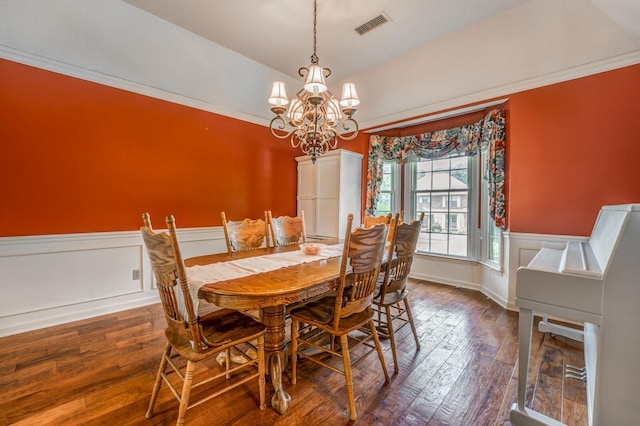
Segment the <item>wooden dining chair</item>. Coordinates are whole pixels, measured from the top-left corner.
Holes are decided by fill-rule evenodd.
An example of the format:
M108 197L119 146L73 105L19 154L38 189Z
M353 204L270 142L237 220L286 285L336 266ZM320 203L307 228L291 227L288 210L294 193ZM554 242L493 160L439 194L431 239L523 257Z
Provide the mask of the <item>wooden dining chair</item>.
M376 225L382 224L389 225L392 218L392 214L388 213L387 215L375 216L371 216L365 215L363 223L363 228L370 228Z
M306 243L307 239L304 217L304 211L301 209L299 216L294 217L284 216L273 218L271 210L268 210L267 214L272 244L274 246L281 246L295 244Z
M373 307L376 312L375 323L378 330L382 336L389 338L394 362L394 372L398 374L399 368L395 336L398 331L408 323L411 327L416 343L416 348L420 350L420 344L410 307L409 298L409 292L406 287L424 216L421 212L419 219L410 223L399 223L391 228L390 244L388 248L387 261L384 270L380 275L377 293L373 301Z
M336 293L307 303L290 311L292 322L292 384L296 383L298 357L305 358L344 376L348 395L350 418L355 421L357 417L354 399L351 366L357 364L376 349L385 378L385 383L390 382L380 343L374 324L371 303L374 295L377 278L379 274L388 230L386 226L380 225L367 229L359 228L351 232L353 217L350 213L348 219L339 279ZM342 368L336 363L331 364L321 356L328 354L342 358ZM367 349L363 353L359 353L355 360L351 360L350 349L363 346ZM369 333L359 333L358 328L365 325L369 326ZM335 347L335 338L339 338L340 350ZM316 355L307 353L308 348L320 353Z
M141 229L142 236L155 277L167 325L165 332L167 343L161 359L146 417L151 419L156 400L163 382L167 385L179 402L177 425L184 425L187 410L242 384L257 379L259 391L259 402L261 411L265 408L265 377L264 338L266 326L248 316L234 310L222 309L213 312L203 317L198 317L195 313L189 290L185 269L176 234L174 216L167 216L166 221L169 232L154 233L148 213L143 213L144 225ZM194 384L194 371L197 363L215 356L222 352L226 355L225 367ZM215 381L219 384L200 399L190 403L190 390ZM232 349L235 355L241 354L246 362L232 366L231 360ZM244 354L251 348L257 353L256 359ZM179 390L174 384L179 378L183 384ZM186 366L180 367L186 360Z
M240 221L228 221L225 212L221 211L221 217L226 241L227 249L230 254L235 252L258 249L262 247L269 246L268 224L267 211L264 212L264 219L252 219L246 218Z

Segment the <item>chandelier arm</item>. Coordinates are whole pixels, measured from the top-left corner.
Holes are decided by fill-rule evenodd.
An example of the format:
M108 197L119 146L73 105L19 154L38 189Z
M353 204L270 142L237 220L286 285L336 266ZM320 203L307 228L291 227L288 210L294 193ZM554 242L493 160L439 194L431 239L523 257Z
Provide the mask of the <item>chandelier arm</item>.
M301 144L302 140L299 138L295 132L292 132L290 141L291 145L293 148L297 148ZM296 141L297 139L297 143Z
M288 131L286 129L286 123L282 116L276 116L271 120L270 125L270 130L272 135L277 138L281 139L285 139L291 135L295 130L295 129ZM279 122L279 126L275 127L275 126Z
M339 138L346 141L353 140L357 135L359 131L359 127L357 122L351 117L345 119L341 127L347 132L344 134L336 133ZM349 123L350 123L356 128L351 130Z
M338 138L335 136L339 136L332 127L326 130L325 138L326 138L325 144L327 145L327 149L324 151L328 151L329 147L331 149L335 149L337 148Z

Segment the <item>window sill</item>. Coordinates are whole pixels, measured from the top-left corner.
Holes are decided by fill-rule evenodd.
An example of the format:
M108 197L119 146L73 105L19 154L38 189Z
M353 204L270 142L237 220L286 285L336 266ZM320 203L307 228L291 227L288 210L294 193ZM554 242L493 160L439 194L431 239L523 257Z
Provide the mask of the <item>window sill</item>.
M504 271L503 266L496 263L471 259L469 258L452 256L442 255L432 253L420 252L416 252L416 255L426 258L434 258L434 260L443 261L449 261L458 263L477 264L502 274Z
M444 255L432 253L424 252L416 252L416 256L417 255L427 258L434 258L438 260L471 263L478 263L477 261L466 257L453 256L449 255Z
M495 262L483 261L478 261L479 264L487 268L495 271L500 273L504 273L504 270L501 264L493 263Z

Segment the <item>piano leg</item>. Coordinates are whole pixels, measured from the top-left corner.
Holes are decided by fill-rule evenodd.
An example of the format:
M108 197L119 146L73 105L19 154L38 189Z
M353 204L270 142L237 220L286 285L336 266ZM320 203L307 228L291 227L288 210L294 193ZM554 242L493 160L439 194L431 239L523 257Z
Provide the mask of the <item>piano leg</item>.
M533 311L522 307L519 307L519 350L518 373L518 394L517 403L513 403L510 413L510 421L517 426L536 426L547 425L560 426L562 423L525 407L529 365L530 361L530 351L532 335L533 317Z
M525 406L526 392L528 377L528 373L530 358L530 350L532 334L533 316L533 312L532 310L520 308L519 313L519 350L518 381L518 410L524 412Z

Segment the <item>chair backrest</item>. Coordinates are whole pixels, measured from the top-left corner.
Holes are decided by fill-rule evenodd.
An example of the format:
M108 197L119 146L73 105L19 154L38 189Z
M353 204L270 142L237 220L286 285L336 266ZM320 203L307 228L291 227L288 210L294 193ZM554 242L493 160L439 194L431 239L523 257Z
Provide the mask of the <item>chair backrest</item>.
M377 225L371 228L358 228L351 231L353 215L349 214L347 223L342 260L333 321L333 327L337 328L341 318L345 318L353 314L369 309L373 299L378 275L380 271L388 229L387 225ZM347 264L351 266L347 271Z
M377 225L382 224L389 225L391 221L392 217L392 213L390 213L386 215L376 216L366 216L366 214L364 218L363 225L361 225L365 228L370 228Z
M163 232L157 233L152 230L150 218L148 213L143 213L144 226L140 228L142 236L156 280L157 286L168 327L168 332L175 336L194 342L194 349L200 353L202 346L201 332L195 313L188 286L185 269L176 234L175 221L173 216L167 216L166 221L169 233ZM178 302L179 296L184 302L185 318ZM176 292L181 292L180 296Z
M398 222L396 223L400 224L404 222L404 210L401 210L399 214Z
M380 299L383 303L386 294L396 291L401 291L405 289L409 275L419 236L421 230L424 213L421 213L419 219L410 223L398 223L392 230L392 234L387 259L389 259L385 272L383 283L380 290Z
M270 210L267 213L272 242L273 246L279 246L303 243L306 243L306 231L304 217L304 211L300 210L300 215L295 217L283 216L275 218L274 219Z
M221 215L227 247L229 253L257 249L269 245L267 211L264 212L264 219L250 219L246 218L240 221L228 221L224 210Z

